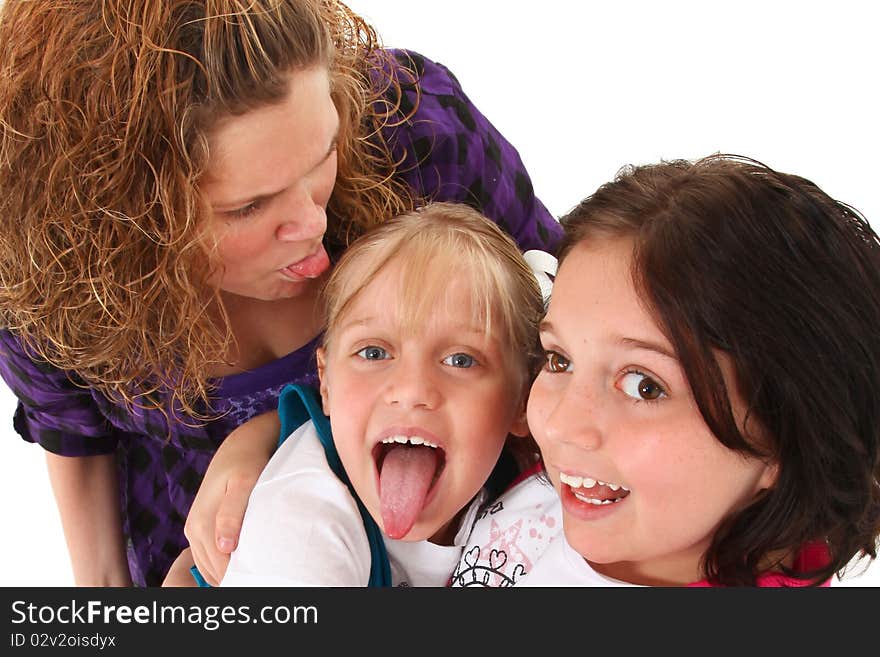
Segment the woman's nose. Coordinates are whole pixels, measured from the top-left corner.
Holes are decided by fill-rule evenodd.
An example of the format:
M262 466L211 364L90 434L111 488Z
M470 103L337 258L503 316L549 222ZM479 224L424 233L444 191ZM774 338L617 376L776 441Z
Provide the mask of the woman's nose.
M298 241L313 241L320 240L326 231L327 223L326 210L322 205L313 203L310 199L294 204L290 208L285 208L276 231L276 236L279 241L291 242Z

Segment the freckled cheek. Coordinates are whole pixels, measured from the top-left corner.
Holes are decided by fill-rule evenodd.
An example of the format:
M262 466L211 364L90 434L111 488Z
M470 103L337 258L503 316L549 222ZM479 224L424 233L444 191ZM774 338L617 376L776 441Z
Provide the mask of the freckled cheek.
M618 469L629 486L642 492L650 490L671 491L680 485L682 471L686 474L690 467L687 459L675 451L675 442L669 440L668 434L649 430L640 430L634 427L620 426L618 435L622 437L616 445L608 444L616 453L614 458Z
M219 235L217 253L221 263L227 267L233 266L238 264L253 265L253 259L266 250L265 242L255 230L248 228L224 227Z
M219 260L227 270L231 267L236 265L248 259L251 254L247 252L249 250L238 247L226 247L222 244L218 251Z
M630 486L642 493L650 494L655 503L669 505L680 509L681 505L700 498L720 483L715 480L717 472L713 467L715 460L710 449L705 449L694 427L681 427L676 429L660 431L643 431L633 430L630 434L618 465L622 475Z
M528 397L527 406L527 421L529 429L539 446L543 446L546 436L545 427L549 413L548 400L548 393L545 388L537 382L533 385Z

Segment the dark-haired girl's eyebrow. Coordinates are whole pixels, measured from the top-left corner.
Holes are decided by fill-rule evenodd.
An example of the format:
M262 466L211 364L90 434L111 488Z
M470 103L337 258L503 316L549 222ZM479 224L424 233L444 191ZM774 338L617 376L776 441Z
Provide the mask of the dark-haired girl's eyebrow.
M667 346L656 342L642 340L631 338L621 338L620 343L629 347L647 350L655 352L672 360L678 361L678 359L674 352Z

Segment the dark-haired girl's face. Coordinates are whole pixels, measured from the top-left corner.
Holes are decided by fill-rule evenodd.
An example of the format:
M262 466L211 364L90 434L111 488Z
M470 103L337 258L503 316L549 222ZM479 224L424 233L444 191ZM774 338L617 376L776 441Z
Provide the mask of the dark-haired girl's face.
M640 584L683 584L700 579L699 563L720 521L774 482L774 467L725 448L710 431L696 406L683 371L670 344L637 296L630 274L632 242L623 238L577 244L564 261L554 284L551 303L540 333L547 360L532 388L528 404L528 422L562 502L565 534L570 545L598 571L613 578ZM734 397L731 401L737 419L744 417L743 400ZM731 363L719 358L726 379L732 377Z

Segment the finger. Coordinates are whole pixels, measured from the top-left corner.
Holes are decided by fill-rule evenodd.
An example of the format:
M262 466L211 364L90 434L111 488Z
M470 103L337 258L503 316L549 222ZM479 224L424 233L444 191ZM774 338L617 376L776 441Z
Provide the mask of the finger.
M211 554L212 550L210 544L191 545L193 560L201 575L206 582L212 586L217 586L219 582L217 575L218 570L215 564L216 556ZM217 556L220 556L218 552Z
M210 585L215 587L219 586L228 566L230 558L229 555L224 554L214 551L212 555L213 561L212 580L209 580Z
M215 569L212 563L213 559L209 554L213 530L204 528L194 520L195 502L184 525L184 533L190 545L191 556L200 574L212 587L216 581Z
M250 495L256 482L252 477L238 477L228 482L226 493L221 501L216 515L215 528L215 539L217 550L226 555L230 554L237 546L244 515Z

